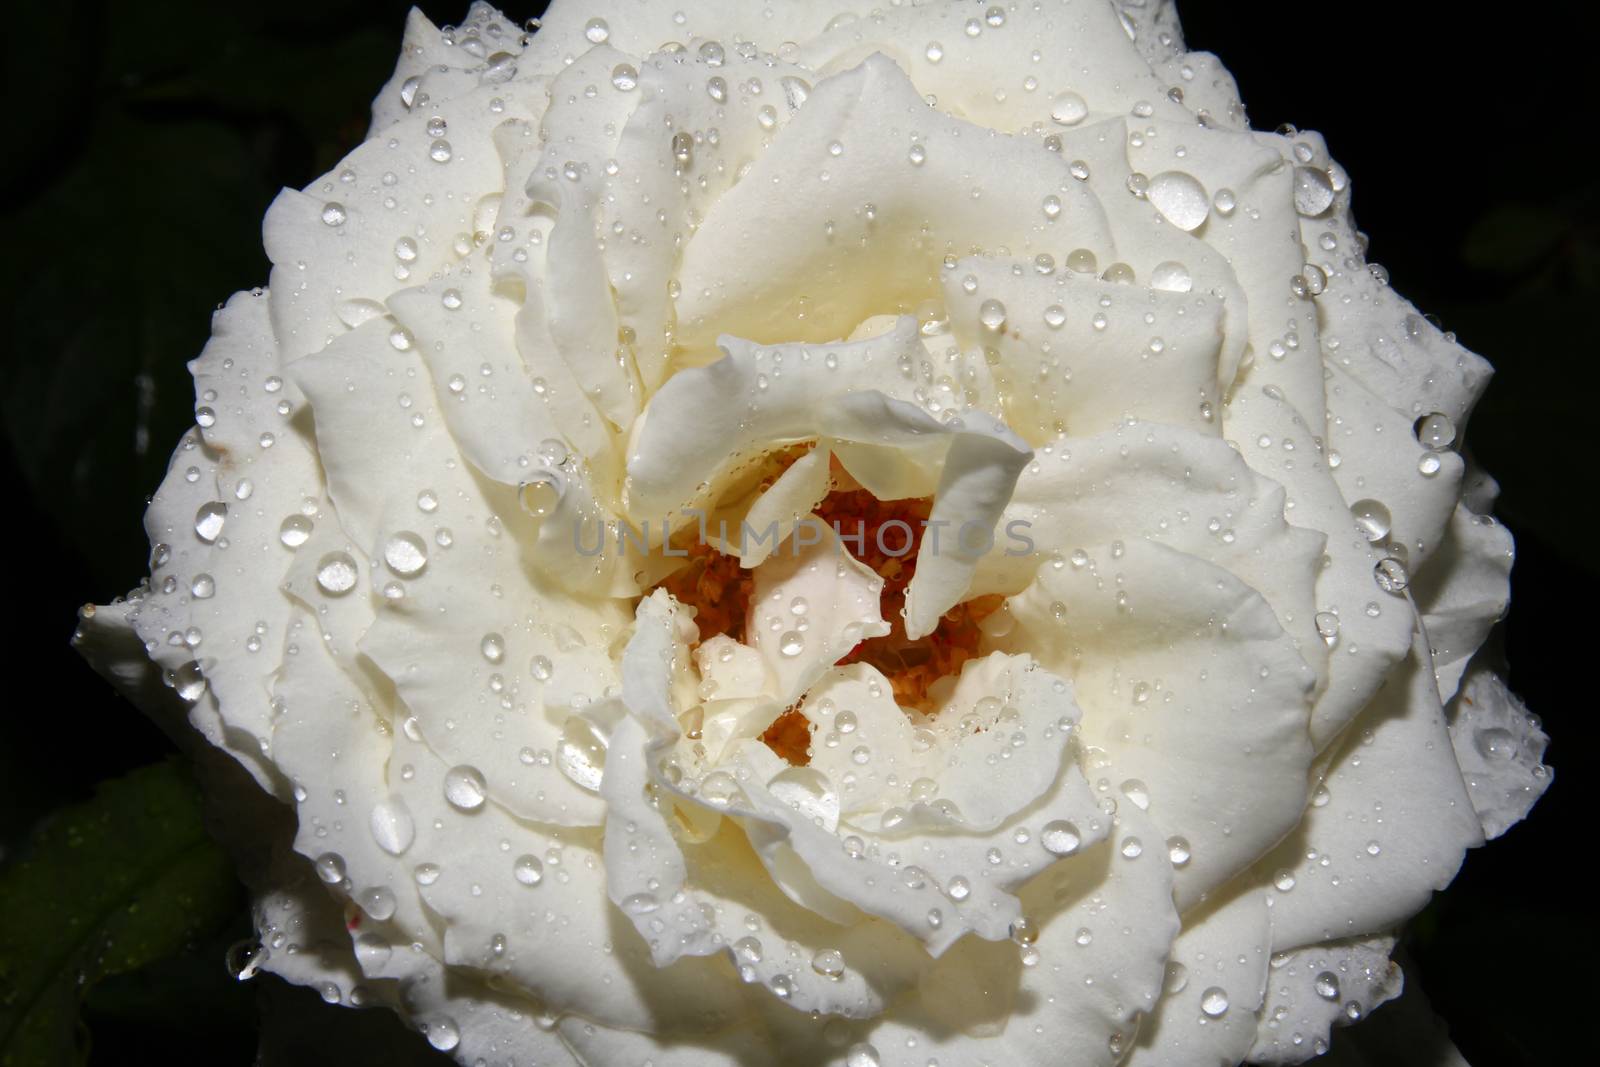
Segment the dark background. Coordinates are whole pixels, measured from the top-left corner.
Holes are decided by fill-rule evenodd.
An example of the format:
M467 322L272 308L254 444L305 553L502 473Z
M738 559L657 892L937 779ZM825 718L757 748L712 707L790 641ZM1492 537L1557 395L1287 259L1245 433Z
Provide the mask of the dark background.
M279 187L308 185L364 136L370 99L393 69L407 4L384 2L134 4L61 0L7 11L0 291L6 304L0 383L0 502L4 502L7 701L0 732L0 858L51 809L87 798L96 782L162 758L172 749L151 724L116 698L67 646L78 604L120 594L147 572L141 512L193 410L186 364L207 340L209 308L268 277L259 221ZM1180 1L1190 47L1217 52L1237 79L1256 129L1287 123L1321 131L1353 180L1356 217L1397 289L1496 365L1497 375L1471 422L1469 448L1505 488L1497 511L1518 538L1512 614L1501 630L1513 687L1547 723L1557 780L1530 820L1467 861L1458 879L1410 928L1408 981L1419 982L1475 1067L1560 1062L1588 1022L1557 1010L1587 995L1596 948L1593 881L1580 857L1594 850L1594 791L1583 763L1596 735L1578 672L1590 666L1600 582L1590 545L1596 528L1594 458L1586 435L1600 389L1591 317L1600 299L1591 64L1579 57L1589 33L1559 8L1478 18L1467 3ZM221 948L247 928L239 921L139 974L110 981L88 1001L95 1062L120 1062L130 1046L181 1052L184 1043L205 1041L210 1062L249 1063L255 1039L253 991L223 974ZM439 24L461 17L465 0L422 4ZM507 8L518 19L538 13L538 5Z

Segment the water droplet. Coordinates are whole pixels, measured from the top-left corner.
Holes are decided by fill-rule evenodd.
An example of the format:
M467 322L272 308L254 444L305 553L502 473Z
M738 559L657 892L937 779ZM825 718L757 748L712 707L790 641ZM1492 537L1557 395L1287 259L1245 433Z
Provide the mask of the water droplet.
M609 38L609 25L605 19L596 17L591 19L585 24L584 31L585 38L592 44L604 44Z
M1152 289L1171 292L1186 293L1192 290L1193 285L1192 276L1185 265L1174 261L1159 263L1152 271L1150 277L1150 285Z
M1337 976L1329 971L1323 971L1315 977L1313 985L1316 994L1326 1000L1335 1001L1339 999L1340 993L1340 986Z
M881 1062L878 1050L872 1045L868 1043L858 1043L850 1048L847 1052L845 1060L846 1067L880 1067Z
M1349 508L1357 526L1369 542L1377 543L1387 537L1391 529L1391 515L1389 509L1379 501L1368 499L1357 500Z
M606 739L592 721L581 716L571 716L565 722L556 752L557 768L573 782L590 791L598 791L602 782L606 756Z
M828 978L836 980L842 977L845 968L843 956L839 951L831 949L824 949L815 954L811 964L814 971L818 974Z
M1072 855L1081 845L1082 839L1077 827L1072 822L1064 820L1054 820L1045 825L1040 834L1040 842L1047 851L1058 856Z
M362 891L357 897L357 903L370 917L381 922L386 921L394 915L397 907L397 899L394 893L386 887L373 887Z
M314 525L311 519L303 515L295 514L285 518L280 526L279 537L282 544L292 549L298 548L309 539L313 531Z
M211 575L202 573L195 575L191 582L191 595L197 599L210 599L215 593L215 582Z
M321 219L324 224L331 227L341 226L347 221L348 215L344 206L337 202L328 202L324 207L321 213Z
M343 881L346 876L346 866L343 857L336 853L328 852L318 856L314 862L314 866L319 878L326 884L335 885Z
M391 571L399 577L412 577L421 572L427 564L427 553L426 544L420 536L410 531L401 531L390 537L384 547L384 560Z
M392 855L402 855L414 841L415 831L414 822L404 799L396 796L388 798L374 805L369 818L369 828L376 843L386 852Z
M1333 187L1326 171L1306 166L1298 166L1294 172L1294 201L1297 212L1303 216L1314 217L1322 214L1332 205L1334 197Z
M386 964L392 954L392 947L389 941L378 934L368 933L356 938L354 945L355 954L363 970L369 973L379 970Z
M798 656L804 651L805 645L803 636L798 631L786 631L781 635L779 643L779 650L782 655L790 658Z
M1214 1018L1219 1017L1228 1011L1229 999L1226 991L1219 987L1213 986L1203 991L1201 998L1201 1009L1205 1015Z
M347 552L335 551L324 555L318 564L316 575L317 584L327 594L337 596L349 593L357 583L359 572L355 561Z
M421 1024L429 1043L437 1050L447 1052L455 1048L460 1043L460 1031L452 1018L442 1016Z
M1192 849L1188 840L1180 836L1174 836L1167 840L1169 859L1174 867L1182 867L1188 864L1192 857Z
M622 63L613 68L611 78L612 85L620 91L631 91L637 87L639 76L638 71L632 64Z
M202 504L196 513L194 527L197 536L207 544L214 543L221 534L225 524L227 513L227 504L215 501Z
M437 163L447 163L452 157L452 147L449 141L441 138L435 140L430 144L428 153L430 158Z
M1330 647L1337 641L1340 631L1340 621L1337 614L1325 611L1316 613L1314 621L1317 632Z
M517 882L525 886L537 886L542 882L544 875L544 865L538 857L530 854L524 854L516 859L513 866L513 873Z
M1070 126L1080 123L1089 115L1088 102L1079 94L1068 89L1058 94L1052 102L1050 115L1053 122L1059 125Z
M980 304L979 317L980 322L985 329L998 332L1004 328L1006 321L1006 309L1003 303L995 299L987 299Z
M693 135L681 131L673 135L670 146L672 155L680 169L687 170L692 164L695 145Z
M478 769L469 765L458 765L447 771L444 778L444 794L447 802L460 811L468 812L477 810L483 806L486 800L486 780Z
M936 64L940 62L944 56L944 50L942 44L936 41L932 41L927 44L924 53L925 57L930 64Z
M1204 223L1210 212L1211 203L1203 186L1192 175L1179 171L1166 171L1151 177L1146 192L1146 198L1166 220L1183 231L1191 232Z
M1387 557L1378 561L1374 568L1374 576L1376 583L1384 592L1402 596L1409 582L1409 576L1404 563L1393 557Z
M485 635L480 642L480 652L487 661L492 664L498 664L503 660L505 653L505 646L504 639L500 634L492 632Z
M1456 430L1452 421L1444 413L1432 412L1421 417L1414 423L1414 432L1418 440L1425 448L1435 451L1440 451L1451 447L1455 441Z
M191 703L198 701L206 691L207 683L199 663L195 661L190 661L181 666L174 672L173 687L180 698Z

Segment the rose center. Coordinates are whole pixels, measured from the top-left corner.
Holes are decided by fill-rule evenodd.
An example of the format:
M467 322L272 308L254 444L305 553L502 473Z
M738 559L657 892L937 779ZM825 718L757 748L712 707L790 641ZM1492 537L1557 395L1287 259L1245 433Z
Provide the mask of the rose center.
M983 620L1000 606L1003 597L988 596L962 602L945 614L933 632L913 640L905 635L903 608L932 503L930 498L880 500L862 488L834 488L814 510L819 518L839 532L845 549L884 579L879 611L891 627L889 634L861 641L837 663L866 663L886 676L898 705L932 713L936 703L929 690L939 679L957 674L965 662L978 654ZM742 568L737 557L726 555L713 546L697 542L688 546L688 562L658 584L683 604L694 607L701 642L719 634L744 641L754 572ZM763 742L789 763L802 766L809 760L810 730L798 704L782 713L762 735ZM775 456L773 473L763 480L763 489L807 449L802 445ZM854 484L834 460L834 485Z

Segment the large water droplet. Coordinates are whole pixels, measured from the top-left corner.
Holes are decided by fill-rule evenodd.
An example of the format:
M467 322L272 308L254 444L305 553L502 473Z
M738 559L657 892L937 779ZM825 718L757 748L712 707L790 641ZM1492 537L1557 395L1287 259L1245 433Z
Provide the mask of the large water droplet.
M1294 201L1297 212L1303 216L1314 217L1322 214L1331 206L1335 194L1328 174L1320 169L1304 166L1294 168Z
M410 531L401 531L391 536L384 546L384 560L391 571L401 577L411 577L421 572L428 561L426 544L420 536Z
M1193 289L1192 275L1184 264L1173 261L1167 261L1159 264L1152 270L1149 283L1152 289L1171 292L1186 293Z
M338 551L325 554L318 564L316 575L317 584L326 594L340 596L349 593L357 583L359 572L354 559L347 552Z
M582 716L571 716L566 720L556 752L557 767L572 781L587 790L598 791L602 782L608 741L592 721Z
M1054 820L1044 826L1040 834L1040 842L1047 851L1059 856L1069 855L1077 851L1082 841L1081 834L1072 822L1064 820Z
M1393 557L1387 557L1378 561L1374 568L1375 583L1384 591L1396 595L1403 595L1409 583L1409 575L1404 563Z
M516 859L513 866L513 873L516 881L525 886L537 886L542 882L544 875L544 869L542 861L536 856L529 854L524 854Z
M860 1043L851 1047L848 1051L845 1058L845 1067L880 1067L881 1061L878 1051L874 1046L868 1043Z
M294 514L285 518L280 526L279 537L282 544L292 549L296 549L305 543L310 537L314 529L314 525L311 519L301 514Z
M1089 115L1089 108L1084 98L1078 93L1068 90L1060 93L1053 99L1050 112L1052 121L1059 125L1068 126L1079 124Z
M1456 430L1452 421L1444 413L1433 412L1420 417L1414 425L1414 432L1419 442L1427 449L1438 451L1451 447L1455 440Z
M482 807L486 800L486 780L478 769L469 765L458 765L447 771L444 780L444 794L447 802L460 811L474 811Z
M1220 987L1212 986L1203 991L1201 998L1201 1010L1208 1016L1214 1018L1219 1017L1228 1011L1229 999L1225 990Z
M394 795L374 805L369 818L369 828L376 843L386 852L392 855L399 855L405 852L413 842L415 834L414 821L403 798Z
M426 1036L429 1042L435 1049L447 1052L455 1048L460 1043L460 1032L454 1020L448 1017L440 1016L422 1024Z
M1379 501L1368 499L1357 500L1349 507L1357 526L1370 543L1381 541L1389 535L1392 521L1389 509Z
M214 543L221 534L226 520L227 505L213 500L202 505L196 512L194 527L197 536L205 543Z
M1204 223L1210 212L1211 204L1205 189L1192 175L1179 171L1165 171L1150 178L1145 197L1169 223L1188 233Z

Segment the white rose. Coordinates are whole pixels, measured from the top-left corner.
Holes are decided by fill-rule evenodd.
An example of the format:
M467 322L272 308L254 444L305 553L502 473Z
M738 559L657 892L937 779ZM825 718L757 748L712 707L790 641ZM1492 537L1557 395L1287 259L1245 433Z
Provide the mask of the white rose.
M1512 539L1488 514L1495 486L1462 462L1458 438L1490 368L1416 314L1364 261L1344 176L1317 135L1250 132L1230 78L1211 55L1184 51L1169 3L668 3L560 2L532 35L480 3L461 27L440 31L415 11L368 139L322 180L279 196L265 223L271 289L233 297L196 362L197 418L151 506L152 578L122 602L86 611L79 641L99 667L154 705L153 671L185 702L189 724L294 813L291 850L229 807L255 895L263 967L348 1004L387 1004L463 1063L710 1064L1291 1063L1324 1051L1329 1031L1398 993L1393 934L1476 846L1521 817L1549 782L1538 725L1471 657L1505 607ZM753 544L717 537L719 519L783 535ZM591 555L595 534L621 523L637 537Z

